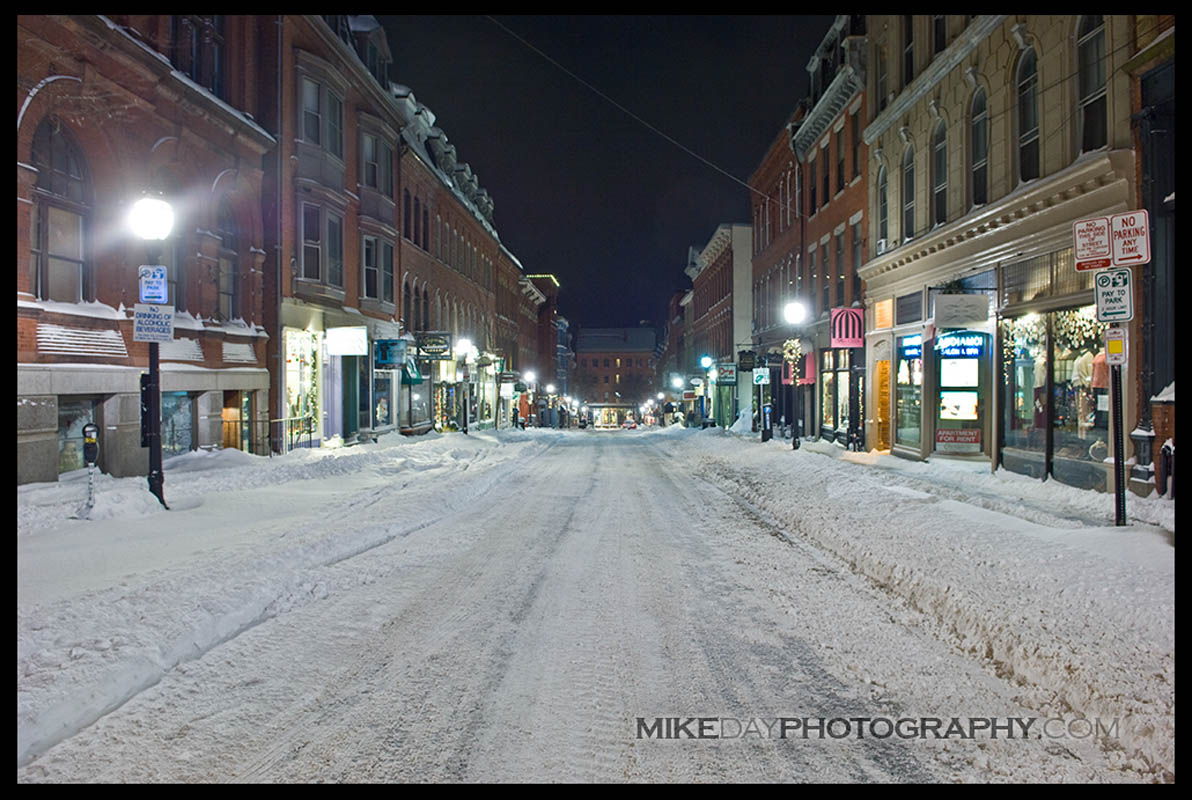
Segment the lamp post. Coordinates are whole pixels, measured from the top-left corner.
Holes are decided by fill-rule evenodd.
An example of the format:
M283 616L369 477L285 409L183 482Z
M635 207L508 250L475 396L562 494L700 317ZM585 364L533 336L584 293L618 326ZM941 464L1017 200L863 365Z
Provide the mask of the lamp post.
M680 410L680 415L683 415L682 409L683 403L683 396L682 392L684 387L684 381L680 376L676 375L672 378L672 386L675 392L679 397L679 401L678 406Z
M708 415L711 388L710 385L710 372L714 362L713 358L709 355L703 355L700 360L700 365L705 370L705 375L703 389L703 402L701 410L701 427L706 427L706 422Z
M468 405L468 391L469 375L467 365L470 352L473 346L471 340L466 338L461 338L456 343L456 354L457 362L463 364L462 399L463 418L462 429L464 434L468 435L469 406Z
M145 444L149 450L149 465L148 484L150 492L155 495L164 508L168 509L164 496L164 476L162 466L161 437L161 409L159 343L152 340L149 344L149 375L142 393L143 402L142 413L144 418ZM146 196L135 202L129 214L128 221L133 233L145 243L149 262L155 266L160 259L160 242L169 237L174 221L174 215L170 204L159 197Z
M799 449L800 428L801 420L799 405L799 387L798 383L799 367L797 359L792 370L792 449ZM807 308L799 301L793 301L786 304L783 310L784 318L792 327L792 334L795 334L806 318Z

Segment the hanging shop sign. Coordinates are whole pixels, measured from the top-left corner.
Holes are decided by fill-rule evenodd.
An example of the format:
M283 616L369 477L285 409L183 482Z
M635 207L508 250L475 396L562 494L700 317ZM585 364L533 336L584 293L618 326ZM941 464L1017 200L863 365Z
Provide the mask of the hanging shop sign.
M742 372L750 371L756 368L757 364L757 355L755 351L739 351L738 356L737 369Z
M514 383L517 381L517 377L515 373L511 372L500 372L499 375L499 383Z
M982 356L984 346L985 334L975 331L958 331L941 334L936 340L935 347L941 357L948 358L972 358ZM905 352L908 348L904 347L904 357L908 357Z
M737 381L737 365L730 363L722 363L717 365L717 372L716 383L723 385L736 385Z
M831 348L845 348L862 347L864 343L864 312L863 308L845 307L831 308L830 314Z
M420 332L415 334L416 343L419 357L424 359L437 360L453 360L452 341L452 334L447 331L436 331L434 332Z
M368 355L368 329L363 326L327 328L325 341L328 355L335 356L361 356Z
M396 370L404 364L407 356L407 339L383 339L374 341L374 370Z
M1131 270L1126 268L1104 270L1096 273L1094 277L1096 300L1096 317L1099 323L1127 322L1133 319L1133 292L1131 284Z

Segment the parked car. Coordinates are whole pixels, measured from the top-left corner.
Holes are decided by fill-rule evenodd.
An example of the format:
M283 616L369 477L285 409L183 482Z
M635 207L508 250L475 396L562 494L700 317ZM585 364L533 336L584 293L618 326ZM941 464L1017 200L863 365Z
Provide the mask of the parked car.
M622 428L627 429L636 429L637 425L633 419L626 419L622 424Z

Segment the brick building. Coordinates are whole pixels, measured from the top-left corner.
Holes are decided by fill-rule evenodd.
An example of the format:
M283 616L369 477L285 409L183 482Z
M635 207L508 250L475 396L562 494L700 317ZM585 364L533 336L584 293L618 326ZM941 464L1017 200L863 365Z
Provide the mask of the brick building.
M807 308L808 323L802 327L802 351L812 357L803 371L804 391L799 405L806 433L845 443L863 434L865 363L863 348L832 347L831 309L862 307L862 284L857 272L866 258L865 211L866 206L867 150L862 134L866 119L865 18L839 14L807 66L810 78L810 108L798 125L791 128L791 147L803 167L802 195L805 218L802 232L803 262L795 274L795 293Z
M691 350L696 363L691 366L702 374L698 361L705 356L711 357L716 364L737 363L737 352L751 345L752 305L751 225L725 223L720 225L703 248L691 253L686 273L692 279L691 324ZM714 419L717 425L730 426L736 419L740 405L751 403L751 385L739 394L737 383L712 378L709 395L711 408L705 400L704 417Z
M793 386L784 384L782 361L785 342L795 336L796 330L784 320L784 307L796 298L796 279L803 263L802 248L803 213L796 200L800 195L801 167L792 148L790 130L801 122L809 108L806 99L800 101L787 124L776 136L749 181L752 203L752 346L759 356L758 366L770 365L772 383L757 387L755 392L758 405L773 401L775 426L790 426L793 419ZM808 298L800 298L805 304Z
M652 328L579 328L574 337L576 368L572 391L580 401L588 406L591 418L596 426L618 426L629 416L639 419L638 408L658 392L657 351L657 332Z
M168 455L202 447L230 446L259 451L267 445L267 392L265 309L266 223L261 214L262 158L276 143L268 128L255 120L265 68L253 43L273 28L254 17L165 15L18 16L17 246L18 482L56 480L57 474L81 467L82 425L99 424L99 466L116 477L147 473L149 453L140 446L139 376L147 368L148 344L133 341L131 309L138 301L138 266L152 259L168 267L169 299L175 309L175 340L160 346L164 453ZM172 235L153 254L129 232L125 216L143 192L159 193L173 204L175 219Z

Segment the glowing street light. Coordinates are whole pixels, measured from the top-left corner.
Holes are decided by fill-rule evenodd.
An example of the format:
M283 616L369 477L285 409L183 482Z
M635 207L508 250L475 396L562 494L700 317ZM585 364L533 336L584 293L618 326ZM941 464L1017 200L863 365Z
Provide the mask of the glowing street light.
M802 303L795 301L791 301L784 306L783 313L786 322L793 325L798 325L805 321L807 313L807 309Z
M795 380L790 388L792 395L792 449L799 449L800 428L800 412L799 405L800 389ZM797 327L803 324L807 316L807 307L799 301L791 301L784 306L783 313L785 321L793 327ZM798 365L796 363L795 368L797 376Z
M164 499L164 475L162 465L161 436L161 409L159 343L152 340L149 344L149 372L146 383L142 386L143 416L147 416L145 431L145 443L149 450L149 466L148 483L150 491L168 511L168 506ZM174 215L171 205L164 199L146 196L139 199L134 203L128 217L128 223L134 234L147 244L150 265L157 265L159 252L156 243L168 238L174 224Z

